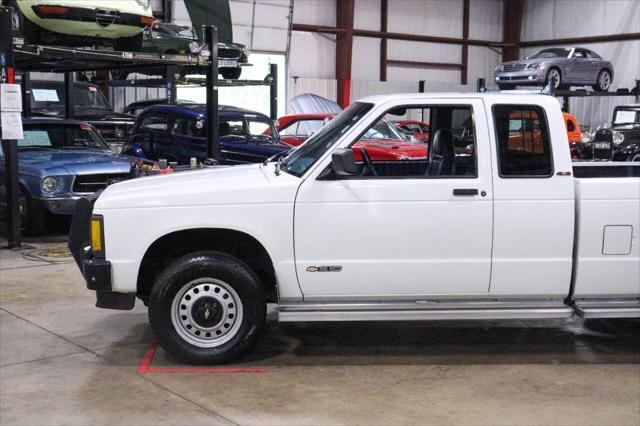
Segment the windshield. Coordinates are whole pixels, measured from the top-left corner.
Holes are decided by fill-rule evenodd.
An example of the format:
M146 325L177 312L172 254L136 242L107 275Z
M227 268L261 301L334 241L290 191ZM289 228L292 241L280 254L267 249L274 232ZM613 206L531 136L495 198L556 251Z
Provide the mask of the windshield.
M640 124L640 108L634 108L636 109L628 108L617 108L614 113L614 117L613 124Z
M18 141L18 148L26 149L33 148L68 149L76 148L80 149L85 148L105 150L110 150L91 127L86 125L55 125L42 123L41 125L29 126L24 129L24 138Z
M554 48L550 49L545 49L530 57L532 59L556 58L567 58L572 50L567 48Z
M282 170L299 177L306 173L313 164L345 134L359 122L367 112L373 108L372 104L355 102L310 137L306 142L295 149L285 158L281 167Z
M73 88L73 104L74 108L79 110L88 109L110 111L112 110L111 106L104 96L96 86L77 86ZM33 88L31 92L31 105L33 109L41 109L54 108L63 110L65 100L64 87L51 89Z
M196 38L194 33L191 28L186 26L170 25L155 25L153 28L153 38L181 38L195 40Z

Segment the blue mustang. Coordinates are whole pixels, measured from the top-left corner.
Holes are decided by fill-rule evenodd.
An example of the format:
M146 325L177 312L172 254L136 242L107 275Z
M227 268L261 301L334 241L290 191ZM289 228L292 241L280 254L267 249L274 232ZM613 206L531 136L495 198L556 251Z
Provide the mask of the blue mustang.
M128 179L136 175L138 160L128 158L112 153L102 138L92 126L85 122L55 119L34 119L23 119L24 139L18 141L20 200L20 214L24 230L32 234L38 234L44 231L48 213L72 215L76 199L94 193L118 181ZM3 184L0 188L0 205L6 206L6 189ZM0 145L0 176L4 175L5 159Z
M203 105L184 105L157 105L149 107L142 111L138 117L129 140L123 149L123 154L154 160L164 159L181 164L188 164L193 156L201 163L207 158L206 130L207 122L206 111ZM219 125L220 163L229 165L261 162L270 157L290 151L291 147L280 143L277 131L269 117L260 113L228 106L221 106L219 112Z

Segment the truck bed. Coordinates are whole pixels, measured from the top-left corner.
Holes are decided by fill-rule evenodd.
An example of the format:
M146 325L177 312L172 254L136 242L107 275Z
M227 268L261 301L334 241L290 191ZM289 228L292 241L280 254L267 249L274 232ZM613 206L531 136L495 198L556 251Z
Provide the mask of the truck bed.
M640 296L640 163L574 163L574 168L576 199L576 233L574 251L574 266L572 287L574 299L621 298L626 299Z

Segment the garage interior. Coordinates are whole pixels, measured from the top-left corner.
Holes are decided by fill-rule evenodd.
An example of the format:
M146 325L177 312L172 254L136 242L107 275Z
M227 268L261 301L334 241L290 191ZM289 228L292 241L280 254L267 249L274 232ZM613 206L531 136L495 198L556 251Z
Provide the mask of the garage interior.
M0 226L0 399L0 425L172 424L359 425L415 424L524 425L640 425L640 319L636 318L451 321L278 323L275 303L268 306L266 331L252 352L224 365L188 365L169 356L156 340L149 325L147 307L138 301L131 311L99 309L67 246L71 220L68 216L49 217L42 235L14 235L5 211ZM499 91L494 75L499 64L533 55L545 48L585 47L614 64L615 72L608 92L599 93L590 87L557 88L562 110L572 114L586 135L610 123L615 107L640 104L640 1L631 0L229 0L234 43L244 44L251 54L239 80L173 80L138 74L116 83L104 69L87 73L116 112L120 112L133 103L165 98L207 104L207 81L215 81L216 104L249 109L272 119L302 112L295 100L311 93L342 109L365 96L406 93ZM150 0L154 16L159 22L192 25L183 0ZM63 83L66 75L52 65L37 65L26 80ZM220 150L217 132L206 137ZM63 70L81 80L71 68ZM180 59L165 66L179 66Z

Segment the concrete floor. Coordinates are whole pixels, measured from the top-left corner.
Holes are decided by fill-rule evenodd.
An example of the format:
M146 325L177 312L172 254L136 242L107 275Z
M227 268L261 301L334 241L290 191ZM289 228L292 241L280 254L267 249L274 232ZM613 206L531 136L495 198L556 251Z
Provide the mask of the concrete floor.
M132 311L110 311L94 308L94 295L85 289L83 280L61 243L48 243L23 252L0 251L0 425L29 424L323 424L523 424L591 424L640 425L640 322L636 320L596 321L585 323L579 320L481 322L306 324L280 325L272 322L257 352L230 367L265 367L265 373L138 373L138 367L151 338L146 311L141 304ZM177 366L158 348L151 367L172 368Z

